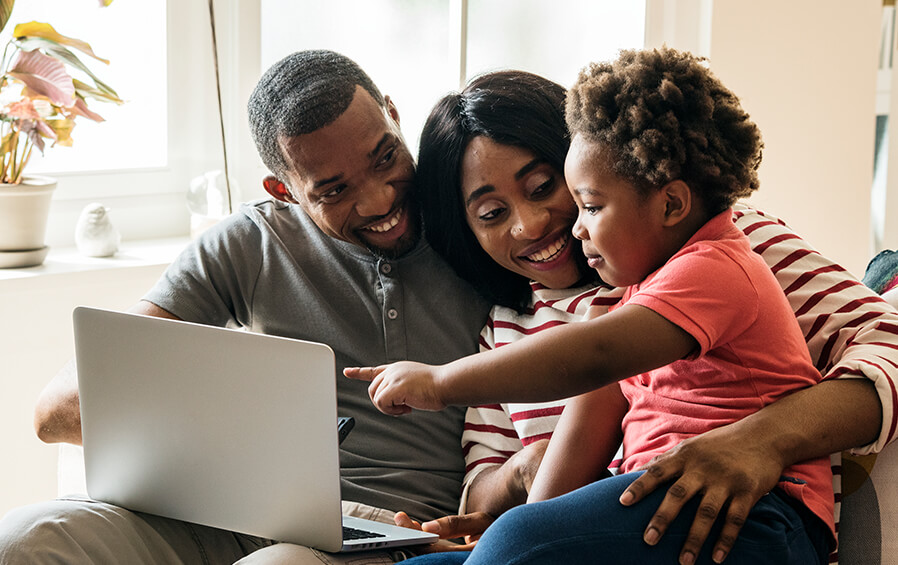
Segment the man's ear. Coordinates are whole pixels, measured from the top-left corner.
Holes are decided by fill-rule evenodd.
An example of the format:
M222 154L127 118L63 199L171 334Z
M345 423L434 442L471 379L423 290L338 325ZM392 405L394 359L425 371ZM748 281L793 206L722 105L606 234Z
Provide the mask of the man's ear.
M263 180L263 187L271 196L278 200L290 203L296 204L298 203L285 184L272 175L268 175Z
M390 117L394 120L397 125L401 124L398 111L395 105L387 94L384 97L385 109Z
M676 225L689 216L693 205L693 194L691 189L688 184L681 180L675 180L662 187L663 202L665 207L664 212L664 225L670 227Z

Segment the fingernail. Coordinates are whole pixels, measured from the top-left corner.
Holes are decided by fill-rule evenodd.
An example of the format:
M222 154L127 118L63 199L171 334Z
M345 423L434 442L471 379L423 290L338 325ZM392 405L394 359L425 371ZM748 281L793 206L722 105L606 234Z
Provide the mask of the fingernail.
M440 534L441 527L438 521L432 521L423 523L421 528L428 532L433 533Z
M680 562L681 565L693 565L695 561L695 557L693 553L689 552L685 552L681 555Z
M626 505L630 505L633 501L635 497L630 491L626 491L621 495L619 500L621 504Z
M726 555L725 551L718 549L714 554L712 558L715 563L721 563L725 560Z
M660 537L658 530L654 528L649 528L645 533L644 537L644 541L650 545L655 545L658 541Z

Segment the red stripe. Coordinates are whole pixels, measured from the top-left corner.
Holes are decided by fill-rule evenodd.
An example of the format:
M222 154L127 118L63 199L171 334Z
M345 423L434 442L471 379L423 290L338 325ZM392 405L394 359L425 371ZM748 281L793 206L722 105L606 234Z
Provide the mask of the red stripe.
M836 293L850 287L859 285L862 283L850 280L846 280L836 284L829 288L816 293L801 306L795 313L796 317L799 317L812 309L817 304L828 296ZM787 290L786 292L787 296L791 290Z
M553 407L542 408L517 412L512 413L511 416L512 421L516 422L520 421L549 416L556 416L562 413L564 406L557 406Z
M476 446L481 445L480 443L475 441L465 442L462 447L464 456L467 457L470 451ZM505 459L509 458L520 450L501 450L491 449L492 452L497 453L504 457Z
M771 271L775 274L797 261L811 254L819 254L817 251L806 248L802 248L792 252L775 265L771 267Z
M491 350L492 348L482 335L479 338L479 345L483 348L487 350Z
M483 405L479 405L474 408L481 409L503 411L504 411L503 407L499 404L487 404Z
M860 316L843 325L841 330L832 334L822 348L821 353L818 359L817 366L820 367L824 366L828 367L833 364L830 359L832 351L839 339L841 331L850 328L856 327L870 320L879 317L881 312L867 312ZM858 332L855 332L848 340L854 339Z
M825 375L824 380L832 380L836 379L845 375L858 376L862 377L864 376L863 372L858 370L844 367L840 367Z
M531 335L552 327L566 324L566 322L555 320L551 320L532 328L527 328L515 323L497 321L494 326L497 328L508 329L526 335Z
M896 363L896 362L886 358L879 355L876 355L875 357L882 360L896 368L898 368L898 363Z
M551 439L552 435L552 432L548 432L539 434L522 438L522 442L525 447L530 444L543 439Z
M760 228L772 225L778 225L774 222L769 220L762 220L754 223L750 225L745 227L742 231L747 235L751 234L754 231Z
M860 345L866 345L884 347L892 349L898 350L898 344L893 343L881 342L869 342L865 343L861 342Z
M886 322L879 322L875 329L883 331L894 335L898 335L898 325Z
M812 271L805 272L800 276L788 287L783 290L788 295L804 285L818 275L828 272L842 272L846 270L835 263L827 266L821 267ZM839 284L843 284L851 281L844 281Z
M493 464L502 464L508 459L503 459L499 457L489 457L487 458L480 459L466 465L465 469L466 473L469 472L479 465L492 463Z
M753 251L761 255L765 251L770 247L781 242L794 239L801 240L801 238L795 234L789 233L777 236L770 239L765 242L758 245L753 248Z
M466 422L464 426L464 430L467 431L481 432L497 434L507 437L516 438L517 434L515 431L493 425L468 423Z

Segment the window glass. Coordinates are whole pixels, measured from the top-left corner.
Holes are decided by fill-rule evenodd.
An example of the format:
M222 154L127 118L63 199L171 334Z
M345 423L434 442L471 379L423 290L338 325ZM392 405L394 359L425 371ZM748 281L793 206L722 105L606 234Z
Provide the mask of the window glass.
M143 2L120 0L100 9L96 0L41 0L16 2L11 18L0 39L5 45L11 36L15 24L36 21L48 23L60 34L87 42L98 56L109 60L111 64L106 65L76 51L79 58L104 82L113 88L126 103L121 106L87 99L88 107L107 121L100 123L78 117L72 134L73 147L46 148L44 156L35 150L28 168L29 173L55 173L161 167L166 165L167 158L166 9L166 2ZM82 78L75 71L71 71L76 78Z
M504 68L515 68L536 73L568 87L575 81L579 70L590 62L614 59L621 48L643 48L645 29L645 2L612 0L556 0L549 2L538 0L469 0L467 66L468 78L486 71Z
M327 3L314 0L262 0L262 68L266 69L281 58L297 50L314 49L331 49L352 58L370 75L382 93L389 95L398 108L403 132L410 148L415 154L420 130L434 102L442 95L458 87L458 77L454 76L450 59L449 21L450 0L355 0Z

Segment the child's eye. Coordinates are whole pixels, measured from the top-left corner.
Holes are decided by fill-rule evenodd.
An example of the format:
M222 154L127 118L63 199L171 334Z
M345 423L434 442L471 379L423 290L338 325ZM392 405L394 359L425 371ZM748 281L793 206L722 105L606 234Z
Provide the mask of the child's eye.
M583 208L584 212L591 216L593 216L598 213L601 209L603 207L599 206L584 206Z

